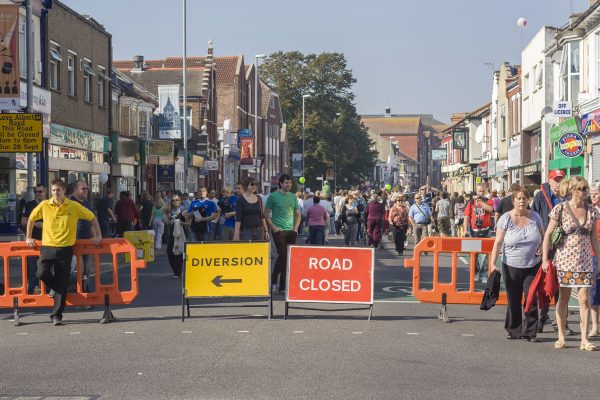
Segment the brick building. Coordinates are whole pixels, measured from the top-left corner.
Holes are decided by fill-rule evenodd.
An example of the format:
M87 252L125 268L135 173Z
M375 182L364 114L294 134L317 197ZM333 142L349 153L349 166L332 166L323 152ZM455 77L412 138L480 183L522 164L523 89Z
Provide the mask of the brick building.
M56 0L54 6L48 13L42 57L45 74L45 87L52 93L51 134L48 147L49 182L58 177L69 183L79 178L87 181L93 193L99 193L101 185L99 179L101 173L110 174L109 158L110 142L109 136L111 123L110 88L112 53L112 38L102 25L89 16L83 16Z

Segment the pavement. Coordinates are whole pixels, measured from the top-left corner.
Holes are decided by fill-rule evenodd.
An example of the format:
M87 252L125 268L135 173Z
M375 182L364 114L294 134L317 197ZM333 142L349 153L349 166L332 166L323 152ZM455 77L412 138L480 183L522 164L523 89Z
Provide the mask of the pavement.
M50 324L48 309L22 309L21 326L13 327L12 310L0 309L0 399L371 399L461 399L478 397L501 398L514 397L550 399L576 395L584 397L597 396L598 369L600 353L579 351L578 336L569 337L566 350L554 350L556 334L548 331L539 335L541 342L533 343L521 340L507 340L503 327L505 307L500 305L485 313L475 306L449 305L450 324L438 320L439 305L417 303L410 295L411 270L403 268L403 257L394 256L391 243L385 242L385 248L376 250L375 302L372 321L367 321L368 311L342 305L309 305L310 309L292 309L287 320L283 320L283 295L274 296L274 319L267 320L267 301L251 299L193 299L192 317L181 323L181 280L173 280L164 252L140 274L140 295L132 305L113 307L117 322L100 326L101 309L85 311L67 309L64 326L55 327ZM570 315L570 326L578 330L578 315ZM330 245L341 245L340 238L331 238Z

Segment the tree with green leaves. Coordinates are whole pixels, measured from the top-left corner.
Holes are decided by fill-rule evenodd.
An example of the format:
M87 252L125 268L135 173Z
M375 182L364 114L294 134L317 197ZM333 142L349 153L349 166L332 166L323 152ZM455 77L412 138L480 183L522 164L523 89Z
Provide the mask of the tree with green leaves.
M337 186L357 185L371 177L378 155L371 140L356 111L352 86L356 81L347 65L344 55L340 53L303 54L297 51L285 52L280 51L270 55L260 67L260 76L278 93L284 119L287 125L288 141L292 153L302 153L302 95L310 95L305 100L305 170L306 186L316 188L319 183L316 178L325 175L327 170L336 168Z

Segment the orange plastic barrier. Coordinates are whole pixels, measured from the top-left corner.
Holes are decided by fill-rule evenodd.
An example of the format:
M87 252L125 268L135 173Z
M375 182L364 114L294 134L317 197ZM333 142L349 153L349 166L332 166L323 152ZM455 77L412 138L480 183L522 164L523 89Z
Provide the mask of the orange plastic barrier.
M129 304L136 298L139 292L138 287L138 269L146 268L146 262L136 257L137 249L128 241L124 239L103 239L99 246L94 246L90 240L78 240L74 248L74 255L77 259L76 293L68 293L66 301L67 306L81 306L100 305L105 304L105 314L100 322L109 322L115 319L110 309L110 304ZM36 247L32 249L27 246L25 242L9 242L0 244L0 257L3 267L3 291L0 291L0 307L8 308L12 307L15 311L15 324L18 325L18 307L52 307L55 301L46 294L47 290L44 284L40 281L41 294L27 294L28 282L27 257L38 256L41 242L36 242ZM91 255L94 260L93 264L94 292L88 293L82 291L82 257L86 255ZM118 254L128 254L130 258L130 281L129 290L123 291L119 289L118 268ZM102 284L100 258L104 254L112 254L112 278L109 284ZM18 287L11 287L11 272L10 259L20 260L19 280Z
M439 237L425 237L415 246L413 259L405 259L405 268L413 268L413 295L419 302L446 304L480 304L483 298L484 288L476 291L474 282L476 254L488 254L487 263L493 249L494 239L490 238L461 238ZM458 267L457 258L459 254L470 254L469 277L469 288L457 288ZM421 280L422 276L421 265L421 258L424 252L433 255L433 270L432 289L422 289ZM440 268L446 268L451 267L451 278L449 282L440 282ZM451 256L451 266L441 266L439 254L446 254ZM506 294L501 291L497 304L506 304ZM447 320L445 306L440 315L440 319Z

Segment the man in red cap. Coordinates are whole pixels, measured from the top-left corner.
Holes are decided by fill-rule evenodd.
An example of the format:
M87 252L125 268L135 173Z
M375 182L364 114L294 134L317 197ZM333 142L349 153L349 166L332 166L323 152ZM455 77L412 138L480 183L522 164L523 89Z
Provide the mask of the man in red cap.
M562 201L559 190L560 184L566 176L565 171L558 169L549 171L548 182L544 183L540 186L540 190L535 196L531 208L531 210L539 214L543 222L545 231L547 229L549 222L549 215L551 210ZM538 324L538 332L542 332L544 323L549 320L548 311L550 306L546 306L541 311L541 315ZM549 255L549 259L552 259L554 255L554 249L551 249ZM567 324L566 328L567 334L573 334L572 333ZM556 298L558 301L558 294Z

